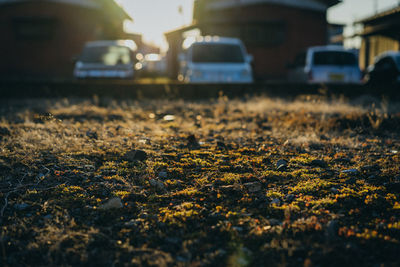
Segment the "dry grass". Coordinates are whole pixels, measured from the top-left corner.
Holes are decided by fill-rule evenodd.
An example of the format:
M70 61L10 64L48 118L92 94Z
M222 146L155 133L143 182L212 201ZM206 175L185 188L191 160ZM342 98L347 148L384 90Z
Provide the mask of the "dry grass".
M118 101L111 99L68 99L2 100L0 111L0 172L1 224L0 255L3 266L64 266L77 265L110 266L251 266L272 265L306 266L371 265L397 266L399 262L397 255L400 237L400 158L399 153L400 109L397 103L365 97L350 102L340 98L329 100L319 97L304 96L292 101L264 97L229 100L225 97L207 101ZM123 206L110 210L102 208L110 200ZM287 167L278 170L276 164L281 159L287 160ZM137 150L146 151L147 158L131 152Z

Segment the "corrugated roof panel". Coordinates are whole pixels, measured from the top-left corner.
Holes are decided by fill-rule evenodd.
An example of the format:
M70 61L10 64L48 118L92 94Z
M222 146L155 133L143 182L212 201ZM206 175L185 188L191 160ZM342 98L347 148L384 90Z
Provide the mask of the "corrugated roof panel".
M308 9L320 11L326 11L329 7L333 5L333 3L337 3L340 1L333 1L335 2L330 1L312 0L213 0L208 4L207 8L212 9L223 9L256 4L272 4L288 6L292 7Z
M46 1L48 2L52 2L76 5L83 6L89 8L100 8L101 6L99 3L93 0L0 0L0 5L5 4L14 4L26 2L42 2Z

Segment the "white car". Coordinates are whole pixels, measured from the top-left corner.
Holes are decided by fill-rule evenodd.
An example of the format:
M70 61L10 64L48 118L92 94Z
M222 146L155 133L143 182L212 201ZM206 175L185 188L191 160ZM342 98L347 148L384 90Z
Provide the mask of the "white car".
M106 78L129 79L134 78L134 62L135 56L134 54L137 49L135 42L131 40L115 40L109 41L106 40L102 41L87 42L75 65L74 72L74 78Z
M315 84L318 83L340 83L357 84L361 83L362 76L358 62L358 56L353 51L347 50L340 46L320 46L308 48L306 52L300 53L296 58L293 64L289 66L288 80L292 82L307 83Z
M178 78L179 81L189 83L252 83L253 79L251 63L252 57L248 55L242 42L238 38L215 37L205 36L207 37L187 38L183 44L183 53L179 55L180 67Z

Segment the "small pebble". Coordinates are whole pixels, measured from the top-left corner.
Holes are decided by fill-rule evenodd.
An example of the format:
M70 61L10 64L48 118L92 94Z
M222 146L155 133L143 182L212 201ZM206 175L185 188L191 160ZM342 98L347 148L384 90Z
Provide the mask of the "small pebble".
M333 187L329 190L333 193L336 194L340 193L339 192L339 190L337 188Z
M145 151L141 150L132 150L125 153L126 154L122 157L126 160L131 162L138 161L145 161L147 158L147 153Z
M123 207L123 205L121 199L117 198L113 198L109 200L104 204L99 207L99 209L105 210L114 209L118 209Z
M14 207L15 208L18 210L24 210L28 208L29 207L31 206L25 203L20 203L22 204L15 204Z
M341 173L350 174L357 174L360 172L356 169L347 169L349 170L345 170L341 171Z
M165 115L163 118L164 121L173 121L177 118L173 115Z
M165 188L164 182L163 184L161 181L159 181L154 179L150 179L149 182L151 186L156 188L156 189L161 191L166 189Z
M292 202L294 199L296 197L292 194L288 194L286 197L286 201L288 202Z
M277 161L276 166L278 171L282 171L286 169L288 164L289 163L285 160L281 159L282 160L278 160L278 163Z
M271 204L275 204L278 205L282 202L278 199L276 198L272 200L271 203Z
M276 226L281 224L281 222L279 220L275 219L270 219L268 220L271 226Z
M86 134L86 136L92 139L96 139L96 140L98 139L98 135L97 132L93 131L87 131Z
M310 165L311 164L313 166L315 166L323 168L327 167L327 163L323 160L316 159L316 160L311 161Z
M251 193L259 192L262 188L262 186L260 182L251 182L243 184L247 190Z
M162 179L166 179L168 175L167 173L168 172L163 171L159 172L158 177Z

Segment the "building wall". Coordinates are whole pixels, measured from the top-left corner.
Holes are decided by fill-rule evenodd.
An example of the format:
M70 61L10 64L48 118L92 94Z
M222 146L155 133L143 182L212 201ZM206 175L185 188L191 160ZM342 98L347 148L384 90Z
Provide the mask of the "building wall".
M224 35L241 38L244 42L250 54L254 55L254 70L256 78L261 79L281 79L286 77L287 70L285 66L294 59L297 53L304 51L308 46L323 45L327 44L327 26L326 13L270 4L264 4L262 5L252 5L235 9L210 12L197 19L203 35ZM251 38L252 35L265 35L260 38ZM255 25L252 29L251 25Z
M388 37L382 36L370 36L368 37L364 37L362 43L360 50L360 66L362 70L366 69L369 65L373 64L375 57L385 52L390 51L400 51L400 45L399 41Z
M100 12L94 9L89 9L71 5L32 1L27 3L5 5L0 7L0 31L2 35L2 40L0 43L0 76L7 77L15 76L20 77L71 77L73 68L73 60L81 51L85 42L93 40L106 38L112 30L106 27L106 22Z

